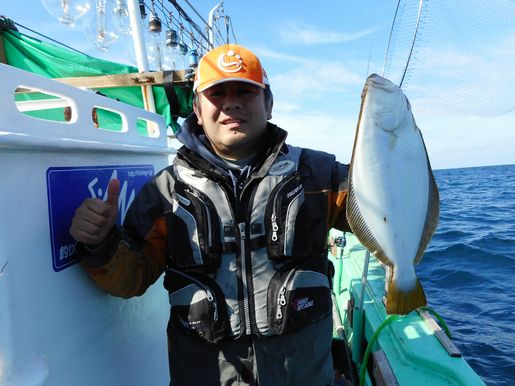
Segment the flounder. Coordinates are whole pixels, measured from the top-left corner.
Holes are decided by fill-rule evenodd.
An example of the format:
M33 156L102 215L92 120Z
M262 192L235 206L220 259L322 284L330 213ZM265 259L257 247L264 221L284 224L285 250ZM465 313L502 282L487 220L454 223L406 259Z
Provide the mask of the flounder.
M349 224L353 232L362 244L382 262L394 270L387 284L386 310L388 314L406 314L419 307L426 305L426 297L415 272L414 264L419 262L437 226L439 214L439 196L422 135L414 120L409 102L400 88L388 80L376 74L372 74L368 77L362 93L362 101L353 150L349 175L349 194L346 211Z

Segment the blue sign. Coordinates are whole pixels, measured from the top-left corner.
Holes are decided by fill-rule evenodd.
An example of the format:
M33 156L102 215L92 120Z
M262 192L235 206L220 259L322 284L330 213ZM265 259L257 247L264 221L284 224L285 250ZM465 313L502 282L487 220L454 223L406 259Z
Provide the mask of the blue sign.
M107 195L107 189L109 181L116 178L120 181L120 191L118 205L119 210L117 223L122 224L128 209L136 194L141 188L154 174L154 169L152 165L137 165L133 166L108 166L86 167L53 167L48 169L46 173L50 229L54 272L58 272L76 263L78 259L73 256L76 246L76 242L69 233L69 228L75 211L86 198L99 198L106 201Z

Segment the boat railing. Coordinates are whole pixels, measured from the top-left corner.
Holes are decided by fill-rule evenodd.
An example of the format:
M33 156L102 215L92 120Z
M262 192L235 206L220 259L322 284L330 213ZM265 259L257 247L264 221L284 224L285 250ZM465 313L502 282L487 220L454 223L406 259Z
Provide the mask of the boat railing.
M25 147L31 144L38 147L57 146L115 151L145 151L170 153L174 151L168 147L166 124L162 116L97 94L92 91L78 88L21 70L5 64L0 64L0 105L2 109L0 116L0 127L2 131L1 145L5 147L9 144L16 146L23 143ZM106 128L101 127L95 118L100 112L115 115L118 123ZM61 108L64 118L60 121L53 119L45 119L43 114L36 117L32 113L36 111L49 111ZM42 95L41 99L19 100L16 95L38 93Z

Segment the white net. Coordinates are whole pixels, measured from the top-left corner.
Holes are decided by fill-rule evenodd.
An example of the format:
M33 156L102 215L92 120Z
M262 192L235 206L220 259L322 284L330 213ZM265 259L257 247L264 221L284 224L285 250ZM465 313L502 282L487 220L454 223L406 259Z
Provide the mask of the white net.
M389 48L385 59L384 76L401 85L416 110L439 114L470 114L484 116L500 115L515 110L515 2L508 0L399 0L397 12L393 25Z

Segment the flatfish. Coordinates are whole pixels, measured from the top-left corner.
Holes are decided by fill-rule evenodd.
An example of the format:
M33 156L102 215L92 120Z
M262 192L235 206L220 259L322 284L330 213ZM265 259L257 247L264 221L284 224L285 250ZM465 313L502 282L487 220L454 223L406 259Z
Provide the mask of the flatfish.
M388 314L406 314L419 307L426 305L426 298L413 266L419 262L437 226L439 214L439 196L422 135L414 120L409 102L400 88L388 80L376 74L372 74L368 77L362 93L362 101L349 173L349 194L346 211L350 227L360 242L384 264L390 267L392 271L387 286L386 310Z

